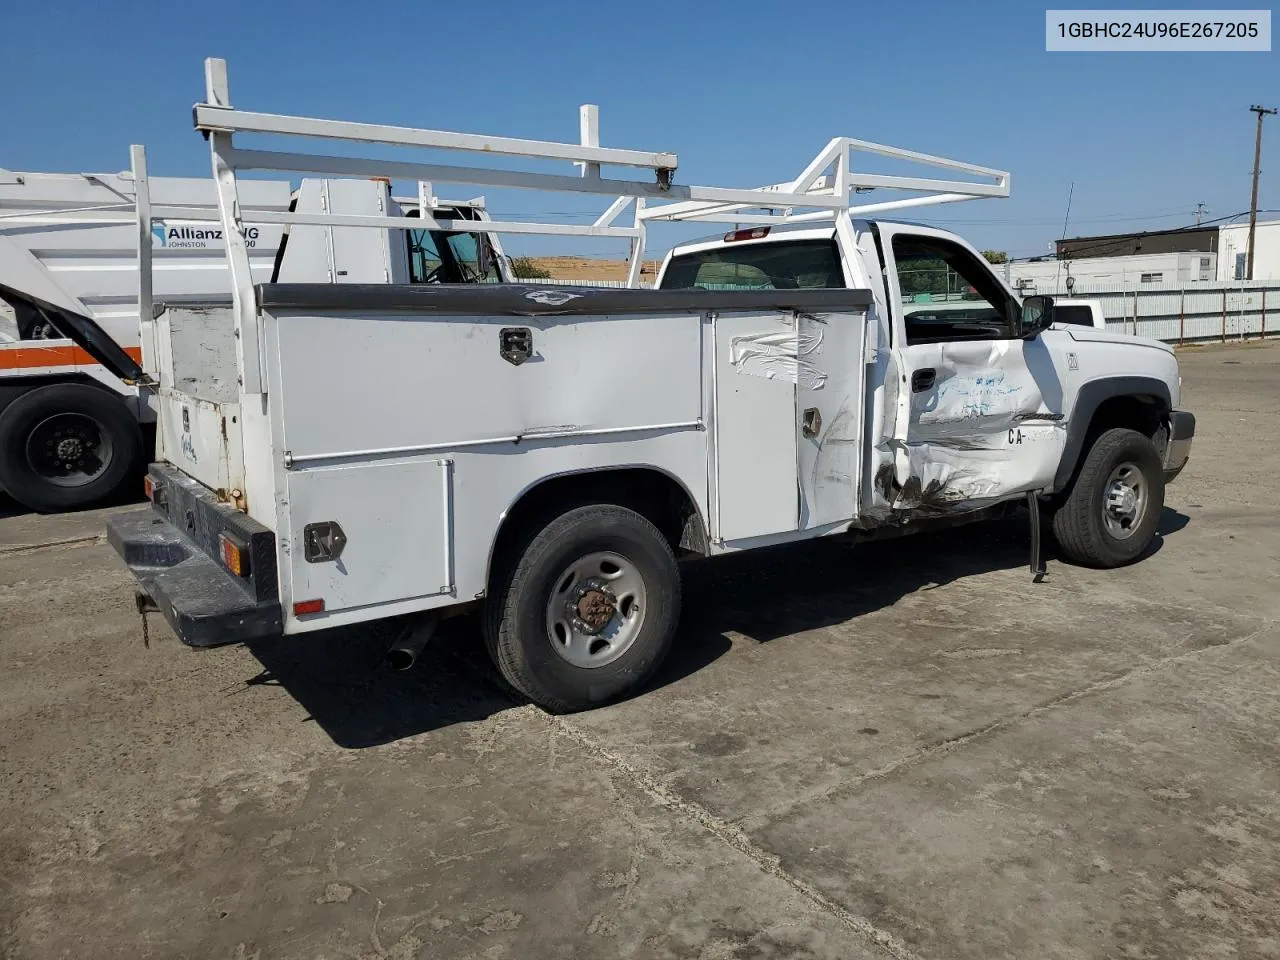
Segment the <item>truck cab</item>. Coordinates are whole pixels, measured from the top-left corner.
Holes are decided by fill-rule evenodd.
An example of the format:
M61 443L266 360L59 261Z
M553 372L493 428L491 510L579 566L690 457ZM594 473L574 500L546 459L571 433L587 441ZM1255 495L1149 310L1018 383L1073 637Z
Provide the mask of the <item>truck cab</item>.
M666 258L657 281L659 289L753 290L870 286L877 311L868 328L868 358L875 358L867 408L870 447L863 473L864 516L885 519L963 513L1034 491L1053 502L1065 496L1078 472L1079 458L1103 422L1132 429L1153 442L1169 477L1175 476L1185 452L1182 443L1169 444L1170 418L1179 403L1180 381L1172 348L1160 342L1058 323L1049 298L1019 299L971 245L954 234L918 223L856 219L846 237L835 227L790 226L738 229L706 241L676 246ZM1129 507L1129 495L1115 487L1114 527L1126 533L1125 554L1150 537L1131 538L1141 520ZM1033 327L1023 318L1027 301L1043 313Z

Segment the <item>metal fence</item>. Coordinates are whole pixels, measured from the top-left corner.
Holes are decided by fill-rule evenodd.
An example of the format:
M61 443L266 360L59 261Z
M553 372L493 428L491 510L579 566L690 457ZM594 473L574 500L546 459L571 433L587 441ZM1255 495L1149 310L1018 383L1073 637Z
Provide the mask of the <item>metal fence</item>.
M1235 340L1280 335L1280 281L1231 282L1201 281L1182 284L1149 284L1091 283L1076 281L1071 297L1093 299L1101 302L1109 330L1153 338L1173 343ZM627 284L620 280L541 280L529 282L621 288Z
M1109 329L1176 343L1200 341L1221 341L1280 335L1280 282L1272 281L1197 281L1167 284L1075 283L1071 296L1100 300Z
M522 279L518 282L525 283L555 285L596 287L617 288L626 288L628 283L624 280L569 279L552 279L541 278L537 279ZM647 279L641 282L640 287L647 288L652 285L652 280Z

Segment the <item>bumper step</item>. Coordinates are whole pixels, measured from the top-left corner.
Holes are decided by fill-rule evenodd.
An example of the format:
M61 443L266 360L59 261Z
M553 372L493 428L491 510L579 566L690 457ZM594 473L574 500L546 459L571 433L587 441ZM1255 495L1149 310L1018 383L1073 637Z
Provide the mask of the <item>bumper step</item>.
M107 524L108 541L126 562L143 592L150 597L183 643L195 647L212 647L281 635L283 627L282 610L277 600L258 601L240 581L202 551L153 507L109 517Z

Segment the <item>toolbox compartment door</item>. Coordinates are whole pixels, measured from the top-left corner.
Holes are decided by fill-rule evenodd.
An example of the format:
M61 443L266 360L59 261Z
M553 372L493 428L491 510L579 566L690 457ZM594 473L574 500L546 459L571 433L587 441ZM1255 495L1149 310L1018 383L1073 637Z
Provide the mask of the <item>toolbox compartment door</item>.
M452 508L452 462L441 458L369 462L293 470L287 473L287 541L283 551L290 563L285 610L296 631L314 628L341 611L453 593L451 518ZM322 525L335 523L343 542L334 559L316 558L307 538L331 536ZM324 611L293 618L295 603L319 600L324 601Z

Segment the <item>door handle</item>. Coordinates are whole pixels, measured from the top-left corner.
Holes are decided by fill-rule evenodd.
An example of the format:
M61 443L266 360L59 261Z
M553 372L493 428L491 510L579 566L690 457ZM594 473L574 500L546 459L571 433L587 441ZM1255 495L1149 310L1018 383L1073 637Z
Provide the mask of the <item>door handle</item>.
M802 421L802 435L806 438L814 438L820 433L822 425L822 418L819 409L815 407L804 409Z
M913 371L911 379L912 392L917 393L929 390L934 386L936 378L936 370L933 368L923 368Z

